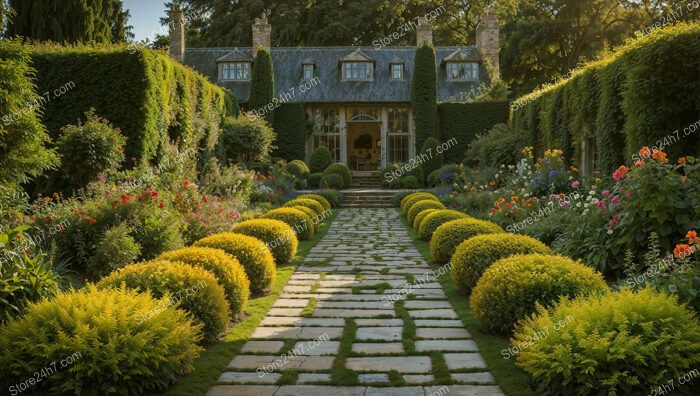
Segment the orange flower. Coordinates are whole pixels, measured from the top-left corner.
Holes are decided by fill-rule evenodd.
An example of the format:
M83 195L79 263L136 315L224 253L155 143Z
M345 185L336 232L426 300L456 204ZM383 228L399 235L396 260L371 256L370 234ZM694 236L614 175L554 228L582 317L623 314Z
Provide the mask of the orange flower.
M649 148L650 147L645 146L640 149L639 154L642 158L648 158L651 156L651 152Z
M677 244L674 250L674 257L679 258L677 259L682 259L688 256L693 253L694 253L695 249L692 247L686 244Z
M681 157L679 158L678 159L678 163L684 165L687 163L686 159L685 157Z
M645 161L643 160L637 160L634 165L635 165L635 167L640 169L644 167L645 165Z
M687 232L686 237L689 241L690 244L700 244L700 240L697 237L697 232L693 230Z
M668 163L669 161L666 156L666 153L662 152L664 151L657 150L653 150L652 157L653 158L660 161L664 163Z

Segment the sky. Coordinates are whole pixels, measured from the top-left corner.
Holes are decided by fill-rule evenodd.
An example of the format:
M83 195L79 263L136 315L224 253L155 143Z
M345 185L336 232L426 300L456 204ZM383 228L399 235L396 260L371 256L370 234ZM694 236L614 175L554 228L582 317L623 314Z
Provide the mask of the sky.
M164 0L122 0L124 9L129 9L131 16L128 23L134 27L132 31L135 35L135 40L140 41L146 38L153 39L156 34L167 34L167 26L161 26L159 21L161 17L165 16L166 12L164 4Z

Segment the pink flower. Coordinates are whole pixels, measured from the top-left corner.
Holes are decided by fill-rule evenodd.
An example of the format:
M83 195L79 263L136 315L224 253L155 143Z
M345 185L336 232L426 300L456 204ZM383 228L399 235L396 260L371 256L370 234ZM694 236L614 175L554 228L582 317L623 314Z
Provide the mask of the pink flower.
M610 194L609 190L605 190L602 192L602 196L604 197L606 197Z
M571 187L575 189L579 187L580 186L580 182L578 181L574 181L571 185Z

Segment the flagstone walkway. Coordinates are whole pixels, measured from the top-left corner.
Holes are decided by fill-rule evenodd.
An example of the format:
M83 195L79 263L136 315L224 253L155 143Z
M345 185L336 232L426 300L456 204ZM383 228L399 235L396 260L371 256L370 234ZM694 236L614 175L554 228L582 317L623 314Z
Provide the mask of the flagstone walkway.
M235 356L209 392L209 396L236 395L274 396L291 395L356 395L360 396L391 395L409 396L503 395L490 373L476 345L452 308L431 269L415 246L395 209L343 209L323 239L312 249L239 355ZM444 379L448 374L455 384L442 386L436 375Z

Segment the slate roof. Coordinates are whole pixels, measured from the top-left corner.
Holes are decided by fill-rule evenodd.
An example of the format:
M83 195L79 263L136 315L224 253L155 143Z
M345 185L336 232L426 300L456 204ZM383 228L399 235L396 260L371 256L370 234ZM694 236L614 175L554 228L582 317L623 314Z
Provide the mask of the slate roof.
M409 103L416 47L385 47L378 49L374 47L302 47L294 48L279 47L271 49L275 78L275 95L294 93L290 100L311 103L339 103L358 102L391 103ZM236 48L189 48L185 50L184 63L208 77L212 82L232 90L240 102L245 102L249 99L250 82L226 81L218 81L218 60L252 59L252 48ZM471 45L465 47L436 47L436 60L438 67L438 101L456 100L465 92L470 92L478 82L447 82L443 59L450 57L480 62L481 57L477 49ZM342 81L339 61L344 58L357 58L365 57L375 62L374 81ZM319 79L317 84L302 93L300 89L305 83L302 77L302 65L311 61L315 64L315 74ZM390 65L398 60L404 63L404 80L398 81L391 79ZM482 66L480 70L481 81L486 82L486 72Z

